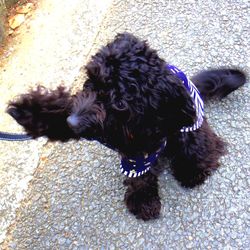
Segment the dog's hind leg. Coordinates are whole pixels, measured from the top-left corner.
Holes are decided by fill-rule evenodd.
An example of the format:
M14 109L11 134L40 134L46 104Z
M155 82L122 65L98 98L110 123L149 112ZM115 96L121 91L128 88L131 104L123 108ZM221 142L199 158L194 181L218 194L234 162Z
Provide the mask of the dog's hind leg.
M245 74L241 71L236 69L219 69L217 70L211 70L203 71L196 75L191 79L192 81L196 86L199 90L204 100L206 100L212 98L216 98L221 99L225 97L232 92L242 86L246 82L246 78Z
M179 181L182 186L190 188L194 187L203 183L206 179L215 170L219 167L219 159L225 152L225 145L223 141L212 131L205 119L201 128L194 132L180 133L179 136L174 136L168 140L168 144L167 153L171 161L171 167L174 177Z
M159 217L161 206L160 198L158 192L158 183L157 176L149 172L144 175L140 177L133 178L129 178L124 181L124 183L127 187L127 190L125 194L125 202L129 211L136 216L137 219L141 219L145 220L155 219Z
M23 126L26 132L34 138L45 136L52 140L66 141L72 138L77 139L76 135L73 132L69 127L66 120L69 114L71 107L71 97L70 92L66 91L64 87L60 86L55 90L51 91L48 90L40 86L26 94L21 95L17 100L10 102L8 106L7 111L19 124Z

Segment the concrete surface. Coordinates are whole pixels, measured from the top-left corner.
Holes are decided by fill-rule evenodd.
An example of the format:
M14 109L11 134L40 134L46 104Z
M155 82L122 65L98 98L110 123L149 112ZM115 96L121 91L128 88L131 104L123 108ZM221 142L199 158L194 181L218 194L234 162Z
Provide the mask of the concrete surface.
M227 141L229 153L221 159L222 166L203 186L190 190L182 189L167 170L160 178L160 193L163 205L161 218L147 223L137 220L128 213L123 203L124 188L122 184L124 177L119 174L119 159L117 154L97 143L91 142L49 143L44 139L32 142L18 143L0 142L0 230L3 249L243 249L248 249L250 244L249 218L250 114L250 93L248 84L218 104L214 102L206 106L206 113L210 122L219 135ZM84 72L80 69L97 49L117 33L126 30L148 40L152 47L158 49L161 56L182 69L190 75L201 69L220 66L237 66L250 73L249 19L250 3L244 0L226 1L205 0L147 1L143 0L107 1L74 1L44 0L28 24L20 31L21 43L12 45L12 54L6 53L7 57L1 68L0 83L1 103L0 130L16 131L20 129L3 111L9 99L41 81L46 86L54 87L63 82L68 86L80 87L84 78ZM62 4L60 8L56 5L58 1Z
M37 10L27 22L16 31L12 42L3 53L1 60L0 91L1 95L0 106L0 125L1 131L18 132L23 131L8 115L4 113L7 103L17 95L26 91L31 87L39 83L49 87L53 88L62 83L66 86L70 87L79 73L80 68L84 65L84 61L88 54L98 32L98 28L111 2L110 0L106 0L99 4L95 1L81 0L68 1L52 0L45 0L40 2ZM20 201L25 197L25 191L28 187L28 183L39 163L40 149L46 141L43 140L24 143L17 142L13 143L0 142L0 233L0 242L4 239L7 228L12 223L15 216L15 211L18 206Z

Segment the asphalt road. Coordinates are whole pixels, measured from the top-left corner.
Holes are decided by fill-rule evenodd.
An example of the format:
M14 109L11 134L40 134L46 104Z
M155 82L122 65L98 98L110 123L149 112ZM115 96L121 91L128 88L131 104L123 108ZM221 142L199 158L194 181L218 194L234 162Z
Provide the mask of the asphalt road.
M249 80L245 86L232 94L220 103L214 102L205 107L205 112L215 131L228 142L228 154L221 159L221 168L199 188L187 190L180 187L167 169L160 178L160 193L163 205L160 219L148 222L139 221L129 214L123 203L124 188L122 182L124 178L119 172L119 158L117 154L95 142L48 143L44 138L36 141L21 143L0 142L0 240L2 249L161 249L250 249L249 213L250 121L250 91ZM40 82L49 87L54 87L62 82L67 86L71 86L75 89L80 88L85 76L82 68L89 58L102 45L114 37L117 32L128 31L148 40L152 47L157 49L163 58L185 71L190 76L201 69L225 66L239 67L249 74L250 70L250 2L242 0L229 1L195 0L158 1L112 0L96 4L96 1L78 0L74 1L44 0L17 35L18 41L9 48L13 51L10 55L6 52L0 75L1 109L0 130L22 131L4 112L7 102L17 94Z

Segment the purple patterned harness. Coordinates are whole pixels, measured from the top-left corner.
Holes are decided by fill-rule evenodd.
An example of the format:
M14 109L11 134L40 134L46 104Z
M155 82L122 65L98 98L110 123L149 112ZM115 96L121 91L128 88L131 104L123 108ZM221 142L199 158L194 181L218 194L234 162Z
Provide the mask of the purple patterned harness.
M127 157L122 158L120 168L122 173L129 177L138 177L144 174L149 171L150 167L156 163L159 156L166 146L167 143L166 138L161 144L160 148L156 152L149 155L142 155L137 157L131 158L125 158ZM198 90L194 84L190 81L184 73L173 65L167 65L167 68L179 78L182 82L192 98L194 103L194 107L196 111L196 120L192 127L184 127L179 131L183 132L187 132L194 131L201 127L203 121L204 111L204 106Z

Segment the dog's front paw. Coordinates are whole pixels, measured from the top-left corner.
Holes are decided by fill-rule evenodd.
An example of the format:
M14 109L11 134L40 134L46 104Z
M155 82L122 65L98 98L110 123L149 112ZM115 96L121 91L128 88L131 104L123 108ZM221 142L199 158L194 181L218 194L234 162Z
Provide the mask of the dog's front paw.
M125 202L129 211L136 216L137 219L143 219L144 221L158 218L160 214L161 204L159 195L157 190L152 190L155 188L149 187L137 190L133 190L129 188L126 192L125 197Z
M180 182L181 186L185 187L186 188L194 188L194 187L202 185L205 181L211 174L211 172L203 170L197 171L199 170L194 170L188 173L181 173L175 174L175 178Z
M18 103L16 104L14 103L10 105L7 110L7 113L13 117L17 122L19 124L24 128L26 132L34 138L36 138L43 135L47 128L46 124L42 123L39 119L36 119L37 115L30 109L21 107Z
M17 123L24 127L27 133L28 133L34 137L38 137L43 134L43 130L44 132L47 128L46 124L43 120L42 111L42 107L40 103L31 95L24 95L15 101L10 102L6 111L7 113L15 119Z
M25 131L34 138L42 136L47 136L49 139L54 140L66 141L71 138L75 138L75 136L68 126L66 120L69 114L69 111L71 107L71 97L70 92L66 90L63 86L59 86L56 90L49 90L39 85L36 89L32 90L26 94L21 95L15 100L10 102L7 111L20 125L24 127Z
M20 104L16 103L12 103L7 109L7 113L11 116L21 125L23 125L24 121L30 120L32 117L32 112L26 108L26 109L21 107Z

